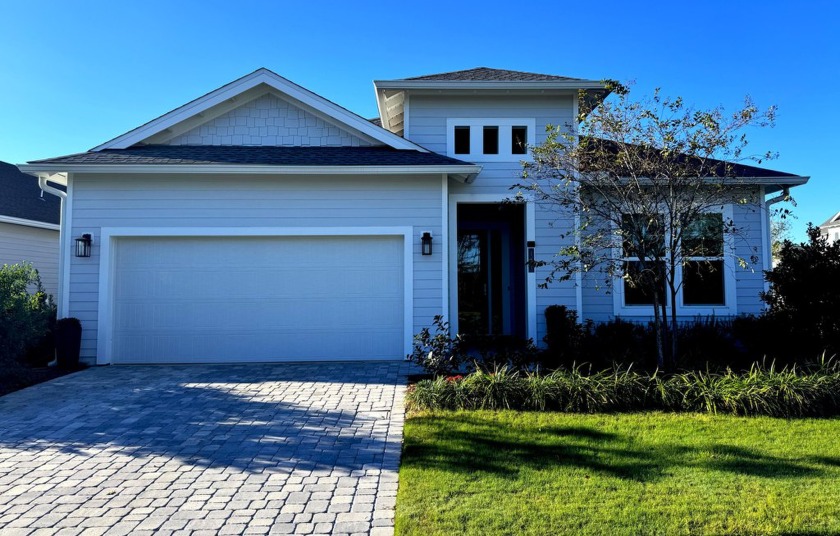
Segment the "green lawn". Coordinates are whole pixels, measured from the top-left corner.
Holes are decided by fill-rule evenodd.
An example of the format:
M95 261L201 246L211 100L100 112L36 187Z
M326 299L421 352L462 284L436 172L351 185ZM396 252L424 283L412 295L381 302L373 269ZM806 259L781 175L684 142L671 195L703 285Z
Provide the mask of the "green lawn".
M413 415L407 420L396 515L396 534L594 534L611 536L634 534L840 534L840 419L782 419L659 413L578 415L574 414L476 411Z

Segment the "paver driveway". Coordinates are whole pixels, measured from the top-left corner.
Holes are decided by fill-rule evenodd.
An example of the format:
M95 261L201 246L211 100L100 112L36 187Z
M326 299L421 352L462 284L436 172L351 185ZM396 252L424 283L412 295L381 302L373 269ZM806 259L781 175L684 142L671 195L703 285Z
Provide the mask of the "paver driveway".
M0 534L140 534L392 533L402 432L405 363L340 363L309 365L258 365L107 367L88 370L0 398Z

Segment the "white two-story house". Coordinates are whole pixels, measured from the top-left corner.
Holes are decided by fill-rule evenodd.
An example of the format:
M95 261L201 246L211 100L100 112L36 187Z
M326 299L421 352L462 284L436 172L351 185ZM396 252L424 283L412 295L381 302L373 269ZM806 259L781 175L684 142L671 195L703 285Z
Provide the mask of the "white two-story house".
M90 363L145 363L403 359L411 347L413 334L443 314L458 332L514 335L541 340L545 333L544 309L551 304L566 305L585 319L606 320L618 315L644 318L651 310L619 286L611 293L582 278L539 288L546 273L530 267L529 258L549 260L562 246L556 213L532 202L506 203L530 146L543 142L547 124L574 127L580 98L603 99L607 93L599 81L482 68L436 75L374 82L380 118L371 122L263 68L84 153L31 162L20 167L54 194L53 184L66 185L62 224L60 315L78 317L83 323L83 358ZM770 232L763 200L779 190L807 182L805 177L744 167L755 194L755 206L727 208L748 235L746 258L757 253L760 263L748 269L726 264L719 279L679 297L683 315L756 313L761 310L762 270L770 267Z

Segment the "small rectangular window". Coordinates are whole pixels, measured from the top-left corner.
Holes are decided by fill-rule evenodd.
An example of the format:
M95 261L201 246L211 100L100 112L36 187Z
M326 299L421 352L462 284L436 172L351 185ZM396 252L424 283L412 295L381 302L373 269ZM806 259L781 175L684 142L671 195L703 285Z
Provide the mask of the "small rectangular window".
M527 126L512 126L512 137L511 154L527 154Z
M683 268L683 301L685 306L712 305L725 305L725 292L723 266L723 261L718 260L710 261L688 261Z
M470 154L470 126L456 126L454 129L454 146L455 154Z
M483 126L483 154L499 154L499 126Z

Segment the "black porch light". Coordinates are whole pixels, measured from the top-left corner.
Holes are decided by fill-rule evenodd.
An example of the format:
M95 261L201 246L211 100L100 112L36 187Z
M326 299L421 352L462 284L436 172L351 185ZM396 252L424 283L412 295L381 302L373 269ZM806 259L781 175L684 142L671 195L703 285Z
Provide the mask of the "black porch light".
M422 233L421 240L421 253L425 256L432 255L432 237L431 233L427 231Z
M75 254L76 257L90 257L91 255L92 235L86 233L80 237L75 240L76 247Z

